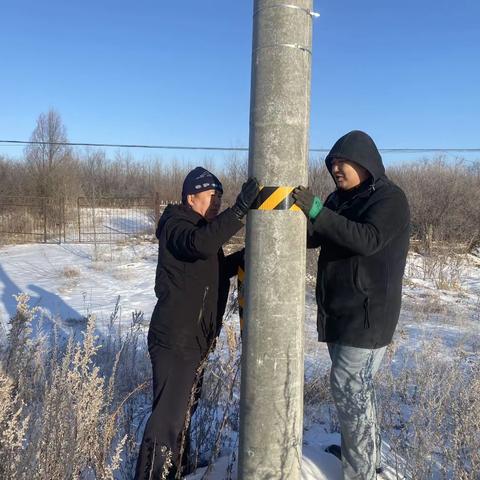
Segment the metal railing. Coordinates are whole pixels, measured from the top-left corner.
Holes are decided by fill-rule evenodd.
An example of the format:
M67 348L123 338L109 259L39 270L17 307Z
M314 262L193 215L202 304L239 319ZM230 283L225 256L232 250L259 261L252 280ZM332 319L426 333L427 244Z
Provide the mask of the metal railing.
M0 243L114 243L134 237L148 239L153 237L158 220L166 205L173 202L162 201L156 192L153 196L131 197L79 197L74 201L68 201L62 197L22 197L18 196L0 197Z

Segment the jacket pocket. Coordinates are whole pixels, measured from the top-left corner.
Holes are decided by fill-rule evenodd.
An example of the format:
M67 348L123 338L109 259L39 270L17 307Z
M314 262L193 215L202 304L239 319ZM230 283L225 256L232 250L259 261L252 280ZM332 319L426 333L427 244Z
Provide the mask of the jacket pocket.
M364 304L364 328L369 330L370 326L369 307L369 298L367 297L365 297Z
M359 271L361 267L359 260L357 256L354 263L354 284L357 290L363 298L363 309L364 321L363 323L364 329L369 329L371 325L370 324L370 300L367 291L360 278L360 273Z

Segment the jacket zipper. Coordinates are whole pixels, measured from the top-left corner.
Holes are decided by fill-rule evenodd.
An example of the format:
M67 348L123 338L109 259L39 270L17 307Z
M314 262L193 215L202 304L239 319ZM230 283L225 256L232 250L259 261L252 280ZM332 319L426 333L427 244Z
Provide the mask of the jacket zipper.
M369 196L376 191L375 182L374 180L369 186L367 190L362 192L358 193L351 198L345 201L339 205L335 211L335 212L340 214L341 212L353 204L356 199L361 198ZM327 200L325 203L327 203L328 199Z
M204 292L202 303L199 313L197 322L200 324L203 314L203 309L204 311L206 297L208 293L209 289L209 286L206 286Z

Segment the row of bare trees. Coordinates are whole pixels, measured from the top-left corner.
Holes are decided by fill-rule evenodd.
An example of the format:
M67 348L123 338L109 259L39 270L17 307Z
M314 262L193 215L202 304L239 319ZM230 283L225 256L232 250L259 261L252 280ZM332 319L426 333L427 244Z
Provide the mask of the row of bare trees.
M38 118L31 140L38 143L30 145L25 149L23 161L16 161L0 156L0 195L5 196L13 195L54 197L61 196L69 203L73 203L78 196L97 198L105 196L119 196L124 197L149 196L158 191L161 198L167 200L180 199L182 182L186 174L195 164L188 165L174 161L166 163L159 158L146 162L136 161L130 153L118 152L111 158L101 149L74 150L69 145L65 127L58 112L51 110ZM462 243L469 249L480 245L480 161L468 163L460 159L451 162L439 157L435 159L399 164L387 169L387 174L404 189L409 199L412 213L413 235L424 242L427 246L436 241L442 241ZM247 175L247 160L245 154L234 153L225 158L220 167L207 160L203 163L205 167L215 171L224 184L226 205L231 204ZM314 192L323 198L334 188L333 182L325 168L323 158L318 156L310 160L309 176L310 185Z
M480 246L480 161L468 164L462 158L450 163L441 157L431 161L421 161L405 165L400 165L388 170L388 175L403 188L408 197L412 214L412 223L413 235L429 245L436 241L442 241L450 243L461 243L465 245L467 250Z
M60 114L53 109L40 115L30 139L33 143L25 148L23 158L18 161L0 155L0 196L10 196L63 197L68 201L84 195L89 198L108 196L148 196L158 191L162 198L172 200L181 198L181 186L186 173L196 165L173 161L166 164L159 157L147 162L136 161L130 153L117 151L111 159L104 150L90 148L83 150L76 150L67 145L69 141ZM232 155L225 161L220 174L228 191L234 189L243 182L246 174L246 161L245 156ZM216 170L211 160L202 162L207 169Z

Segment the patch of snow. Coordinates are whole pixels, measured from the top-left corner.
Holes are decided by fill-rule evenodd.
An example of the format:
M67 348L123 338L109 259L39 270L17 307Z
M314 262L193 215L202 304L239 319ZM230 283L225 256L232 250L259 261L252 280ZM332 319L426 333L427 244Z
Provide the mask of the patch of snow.
M0 248L0 317L4 325L15 312L16 304L14 296L21 292L29 294L31 298L31 306L40 306L51 319L60 318L67 321L80 320L93 312L97 317L97 324L99 329L106 328L119 296L120 317L126 324L130 323L132 314L135 310L144 312L146 318L150 318L155 304L154 283L158 247L154 244L145 243L137 245L128 245L54 244L19 245Z
M302 453L301 480L343 480L341 461L331 454L325 452L325 448L333 444L340 445L340 435L335 433L326 433L319 425L315 425L305 433ZM238 480L237 469L237 461L234 461L228 456L221 457L212 465L207 477L210 480L224 480L230 478L233 480ZM395 466L396 463L402 465L401 459L395 459L387 443L382 444L382 465L384 469L381 475L378 475L378 480L411 480L411 478L399 473ZM204 467L191 474L186 477L187 480L200 480L204 475L208 467Z

